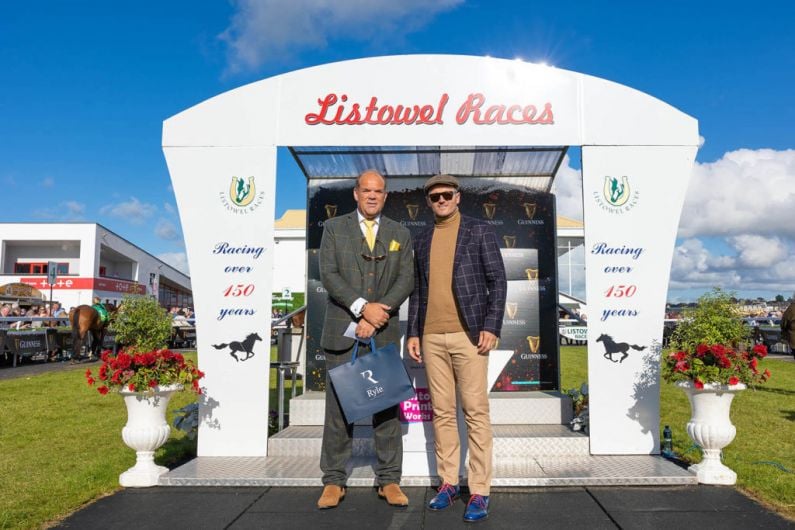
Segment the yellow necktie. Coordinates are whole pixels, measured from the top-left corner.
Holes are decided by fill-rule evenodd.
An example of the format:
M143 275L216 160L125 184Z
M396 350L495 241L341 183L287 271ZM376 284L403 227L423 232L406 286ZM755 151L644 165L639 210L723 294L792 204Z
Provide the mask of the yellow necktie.
M374 247L375 243L375 234L374 229L375 221L373 220L364 219L365 229L365 238L370 250L372 251Z

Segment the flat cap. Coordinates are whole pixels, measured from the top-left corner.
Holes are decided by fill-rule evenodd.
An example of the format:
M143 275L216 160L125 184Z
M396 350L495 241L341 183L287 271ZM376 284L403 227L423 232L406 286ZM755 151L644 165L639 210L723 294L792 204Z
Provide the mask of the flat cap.
M448 185L454 187L457 191L460 186L458 180L454 176L445 174L440 174L432 177L427 180L424 185L424 192L427 194L429 190L435 186L440 185Z

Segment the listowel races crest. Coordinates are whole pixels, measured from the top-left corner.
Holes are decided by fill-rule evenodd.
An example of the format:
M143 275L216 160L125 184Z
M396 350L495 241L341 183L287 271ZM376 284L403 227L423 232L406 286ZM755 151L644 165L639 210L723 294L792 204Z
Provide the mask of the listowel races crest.
M228 211L238 214L249 213L258 207L264 201L264 192L257 192L254 175L247 178L234 176L231 179L228 190L220 193L221 202Z

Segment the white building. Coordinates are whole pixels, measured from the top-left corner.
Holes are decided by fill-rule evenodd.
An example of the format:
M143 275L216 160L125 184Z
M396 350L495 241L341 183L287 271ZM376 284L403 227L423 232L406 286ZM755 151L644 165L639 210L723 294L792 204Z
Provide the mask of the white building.
M306 210L286 210L282 217L274 222L274 238L273 287L274 292L283 292L287 290L294 293L305 292L306 280Z
M13 285L24 284L35 287L34 297L40 296L46 301L50 299L50 285L48 281L49 263L54 261L56 268L56 277L52 287L52 298L66 308L83 304L91 304L94 297L99 297L103 302L118 303L125 294L144 294L155 295L163 306L193 307L190 278L184 274L99 224L93 223L0 223L0 298L10 302L21 290Z

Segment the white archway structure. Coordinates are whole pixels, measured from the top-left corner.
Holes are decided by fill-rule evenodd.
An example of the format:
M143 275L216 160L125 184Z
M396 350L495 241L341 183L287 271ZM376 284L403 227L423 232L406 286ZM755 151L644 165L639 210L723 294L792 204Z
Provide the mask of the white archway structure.
M370 58L308 68L256 82L211 98L165 121L162 143L179 207L191 272L196 311L201 321L197 343L200 366L207 373L199 433L198 456L266 456L267 442L269 359L267 341L249 340L256 355L242 362L233 358L229 344L269 329L277 146L582 146L587 286L591 454L654 454L659 448L659 349L671 261L678 221L698 145L697 121L656 98L627 87L590 76L521 61L461 56L420 55Z

